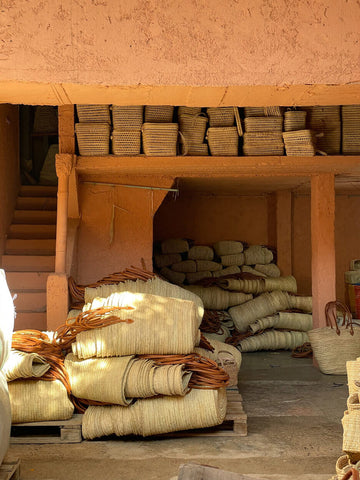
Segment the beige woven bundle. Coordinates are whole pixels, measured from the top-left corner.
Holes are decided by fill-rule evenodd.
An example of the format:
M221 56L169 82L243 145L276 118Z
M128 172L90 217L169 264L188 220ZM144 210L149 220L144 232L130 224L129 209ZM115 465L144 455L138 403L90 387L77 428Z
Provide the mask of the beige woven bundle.
M178 116L179 124L179 129L185 138L185 142L189 145L196 144L203 144L204 140L207 123L208 120L205 114L201 113L196 115L185 114L181 114Z
M179 106L178 109L178 116L183 115L181 114L196 115L201 113L201 107L193 107L183 106Z
M199 319L202 319L204 312L204 307L200 298L196 295L178 286L158 278L154 278L147 281L141 281L143 280L121 282L116 285L103 285L96 288L85 288L85 303L90 303L97 297L107 297L113 293L126 291L136 293L144 293L166 297L171 297L193 301L197 307Z
M170 297L163 297L155 295L126 292L112 294L106 298L97 298L89 305L85 305L84 310L113 306L123 307L128 306L133 307L133 310L115 310L111 313L123 320L132 319L132 323L123 322L97 329L84 331L78 334L72 348L73 353L80 358L121 356L136 354L187 354L191 352L199 340L199 333L198 326L203 318L199 316L198 309L194 302Z
M288 277L271 278L248 280L234 279L223 279L219 282L219 286L227 290L238 291L246 293L251 293L255 294L272 291L279 290L289 292L296 293L297 289L297 285L295 277L291 276L286 276Z
M61 381L57 380L53 381L31 380L16 380L8 384L10 398L12 423L33 422L57 420L65 420L71 418L74 410L74 406L69 399L66 389Z
M170 123L173 121L173 117L174 107L169 105L145 105L145 122L156 123Z
M259 331L268 329L273 327L277 324L279 319L278 314L274 315L273 315L262 318L257 319L255 322L249 325L249 330L253 333L255 333Z
M110 113L110 105L96 105L86 104L82 105L78 104L76 106L77 113L79 120L79 122L84 123L106 123L111 124Z
M304 129L306 130L291 131L289 132L283 132L283 137L287 156L314 156L316 152L316 146L313 131Z
M351 462L349 456L345 454L339 457L336 463L336 472L337 476L336 480L342 480L344 476L351 468L355 468L356 470L360 471L360 462L354 463Z
M209 127L207 131L207 139L211 155L216 156L238 156L239 137L237 127Z
M259 273L257 274L261 273L264 274L269 277L276 278L280 277L281 273L279 268L276 264L272 263L268 264L255 264L254 269Z
M241 272L246 273L250 273L259 277L263 277L263 278L267 277L267 275L255 269L248 265L243 265L241 268Z
M186 280L190 285L198 282L203 279L212 277L212 272L208 270L209 271L203 271L191 273L186 273Z
M206 109L209 120L209 127L230 127L234 125L234 121L235 117L234 107L210 107Z
M246 117L256 117L265 116L264 107L244 107L245 118Z
M16 350L12 350L9 355L9 357L4 366L3 371L8 382L21 378L41 377L49 370L50 366L45 359L36 353L26 353Z
M342 419L343 433L343 442L342 449L349 457L351 463L360 461L360 410L353 410L351 411L345 411Z
M312 296L305 296L289 295L289 308L301 310L305 312L312 312Z
M290 276L274 278L267 278L264 280L265 284L265 291L269 291L280 290L291 293L297 293L297 284L296 280L294 276L290 275Z
M218 332L208 333L206 334L206 338L210 340L215 340L221 342L225 342L227 338L228 338L232 335L230 335L230 331L225 325L221 325L220 330L219 328Z
M355 359L357 360L350 360L346 362L347 381L349 393L349 395L356 393L360 391L360 389L356 384L355 382L360 382L360 359Z
M346 155L358 155L360 152L360 105L342 105L342 153Z
M263 108L265 117L266 116L282 116L283 114L283 108L279 106L266 106L264 107Z
M359 396L358 392L357 392L350 394L347 400L347 408L349 412L351 412L355 410L360 411L360 407Z
M142 105L128 106L122 106L112 105L112 117L113 125L114 129L132 127L136 127L140 130L141 126L143 122L143 111L144 109Z
M222 265L216 262L209 260L196 260L196 269L198 272L209 271L213 272L214 271L218 271L222 269Z
M176 272L167 267L163 267L160 271L160 275L167 279L170 282L177 285L182 285L184 282L186 278L186 274L181 272Z
M161 243L161 250L163 254L184 253L185 253L189 251L189 244L187 240L181 239L166 239L168 240L163 240Z
M221 277L227 275L234 274L242 272L241 271L239 267L235 265L231 266L230 266L218 271L212 272L212 276L215 277Z
M245 332L248 328L250 324L254 323L257 319L269 316L281 310L285 310L289 308L288 301L288 294L280 291L275 291L270 293L266 292L255 298L241 305L236 306L229 309L229 313L233 319L236 329L240 332Z
M226 413L226 389L192 389L185 397L175 396L166 396L139 400L129 407L114 406L104 407L89 407L84 414L82 426L82 433L85 440L113 434L120 436L132 434L146 436L184 430L210 427L220 424L224 421Z
M154 389L157 395L178 396L182 396L186 395L189 391L188 385L192 375L192 372L184 371L184 365L179 364L177 365L167 365L159 367L155 369L154 382Z
M75 129L80 155L86 156L103 155L109 155L110 135L110 125L107 123L76 123Z
M158 254L154 255L154 262L157 268L161 268L164 267L169 266L175 263L179 263L181 260L181 255L178 253L174 253L172 254Z
M217 255L221 257L222 256L227 255L238 254L243 252L243 243L239 241L224 240L222 241L216 242L213 246L214 249Z
M273 253L267 248L260 245L252 245L245 250L244 253L245 260L245 264L249 265L262 264L268 264L272 262L273 258Z
M273 327L279 329L286 329L293 330L302 331L306 332L312 329L313 326L312 315L299 313L289 312L280 312L275 315L256 320L256 322L250 325L250 329L254 334L258 331Z
M326 106L319 106L303 107L307 112L307 127L319 135L317 137L317 149L329 155L338 154L340 153L341 143L341 125L340 106L332 105Z
M136 155L140 154L141 146L141 132L140 128L134 127L123 127L112 131L111 140L112 138L112 154L122 156Z
M291 350L308 342L308 337L306 332L288 331L290 332L282 331L270 330L261 334L246 338L239 343L240 352L246 352L264 350L278 350L280 349Z
M146 156L176 156L177 152L178 124L176 123L144 123L142 126L143 149Z
M219 258L221 259L221 264L225 266L240 266L244 264L245 260L245 258L244 253L240 253L236 254L223 255Z
M185 260L180 262L179 262L172 265L171 269L177 272L181 272L186 273L195 272L197 271L196 262L193 260Z
M306 129L306 117L307 113L306 111L298 110L289 110L285 112L284 117L284 131L286 132L291 131L302 130Z
M81 360L75 355L70 353L65 357L65 368L68 372L72 393L75 397L121 405L125 406L131 404L132 398L127 398L125 394L125 387L131 364L133 360L133 356L124 356L100 359L92 358Z
M207 260L212 261L214 257L214 251L211 247L207 246L192 246L189 250L188 255L188 259L197 260Z
M280 132L245 132L244 137L243 152L245 156L270 155L284 155L284 145L282 135Z
M196 285L191 285L185 286L183 288L194 293L199 297L200 297L204 305L204 308L212 310L222 310L234 305L239 305L252 299L252 295L238 292L232 292L226 291L221 288L215 286L213 287L204 287Z
M263 132L267 131L278 132L282 132L283 120L281 116L261 116L259 117L251 117L245 118L245 128L246 132Z

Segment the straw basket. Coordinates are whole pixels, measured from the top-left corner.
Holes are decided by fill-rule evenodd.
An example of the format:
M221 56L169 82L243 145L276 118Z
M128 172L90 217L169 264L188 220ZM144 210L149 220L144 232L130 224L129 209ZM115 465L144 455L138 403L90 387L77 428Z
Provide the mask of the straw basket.
M245 294L241 292L232 292L226 291L218 287L204 287L197 285L192 285L186 286L184 288L194 293L202 299L205 309L216 310L222 310L226 309L230 306L239 305L252 299L252 294Z
M193 156L207 156L209 155L208 144L204 143L200 144L193 144L188 146L187 150L186 155Z
M264 109L264 107L244 107L245 117L256 117L265 116Z
M234 107L208 107L207 110L207 114L209 118L209 123L210 127L230 127L234 125L234 121L235 117Z
M138 127L139 130L143 122L143 105L129 106L122 106L112 105L112 112L113 128L116 129L126 128L133 127Z
M296 110L289 110L285 112L284 117L284 131L286 132L291 131L302 130L306 129L306 117L307 113L306 111Z
M208 119L205 115L200 113L196 115L182 114L178 116L179 124L179 131L183 134L188 145L197 144L202 144L204 140L207 123Z
M84 156L105 155L109 155L110 131L110 125L106 123L78 123L75 125L75 129L80 155Z
M145 105L145 123L172 123L173 118L174 106L164 105L159 106L159 105L154 106L150 105Z
M141 130L136 127L134 128L122 128L117 130L113 130L112 135L112 153L116 155L136 155L140 154L141 144Z
M311 130L297 130L299 131L284 132L283 137L287 156L314 156L316 152L315 146L314 135Z
M245 118L245 132L263 132L267 131L278 132L282 132L283 119L279 116L269 116L265 117L251 117Z
M264 107L264 115L267 116L282 116L282 107L278 106L266 106L268 107Z
M80 124L81 123L106 123L111 124L110 113L110 109L109 105L81 105L77 104L76 108Z
M309 338L305 332L300 332L290 331L288 332L272 330L273 331L266 331L262 334L246 338L239 343L241 353L242 352L247 352L265 350L293 349L307 342Z
M349 457L351 463L360 461L360 410L353 410L351 411L345 411L342 419L343 433L343 450Z
M238 154L239 135L236 127L210 127L207 131L207 138L211 155L216 156L237 156Z
M243 152L245 156L270 155L284 155L284 146L281 132L245 132L244 135L244 139Z
M347 403L347 408L349 412L353 411L355 410L360 411L359 395L358 392L356 392L348 396Z
M356 360L347 361L346 364L347 377L348 385L349 395L356 393L360 391L360 388L354 383L356 382L360 382L360 360L358 359Z
M142 127L143 148L145 155L152 156L176 156L177 151L178 123L144 123Z
M331 106L321 106L303 107L307 112L307 128L308 128L314 131L318 134L322 134L317 137L317 149L320 151L330 155L340 153L341 141L341 129L340 106L329 105Z
M183 115L181 114L196 115L201 113L201 107L193 107L183 106L179 106L178 109L178 116Z
M352 155L356 155L360 153L360 105L343 105L342 108L342 150L343 154Z

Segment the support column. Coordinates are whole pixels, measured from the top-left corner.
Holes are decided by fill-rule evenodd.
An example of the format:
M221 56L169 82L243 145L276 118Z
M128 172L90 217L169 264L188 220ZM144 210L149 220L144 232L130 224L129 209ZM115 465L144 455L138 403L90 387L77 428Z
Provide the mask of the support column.
M336 300L336 275L335 252L335 187L334 174L330 173L313 175L311 182L311 236L312 258L312 285L313 307L313 322L314 328L322 327L326 325L325 316L325 306L327 302Z
M283 276L292 275L292 194L290 190L276 191L276 235L277 257L277 263Z

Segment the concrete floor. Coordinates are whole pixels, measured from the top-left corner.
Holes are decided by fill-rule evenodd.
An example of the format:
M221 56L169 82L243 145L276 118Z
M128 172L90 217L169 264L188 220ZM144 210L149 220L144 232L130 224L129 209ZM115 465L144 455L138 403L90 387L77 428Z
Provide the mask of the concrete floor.
M89 479L166 480L176 477L181 464L192 462L216 466L222 469L265 479L313 480L315 476L321 480L327 480L335 474L335 462L341 453L342 441L341 418L346 407L347 389L345 376L325 376L312 367L312 359L292 359L289 352L248 353L244 355L240 375L239 389L244 399L244 408L248 416L248 437L226 437L123 440L88 441L71 445L11 445L9 452L9 457L21 457L21 480L85 480Z

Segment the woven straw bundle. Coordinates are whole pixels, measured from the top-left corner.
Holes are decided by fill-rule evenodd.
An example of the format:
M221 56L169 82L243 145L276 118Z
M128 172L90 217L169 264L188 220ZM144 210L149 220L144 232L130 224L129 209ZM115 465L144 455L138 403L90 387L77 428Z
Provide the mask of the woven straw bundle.
M168 297L163 297L155 295L126 292L112 294L106 298L96 298L92 303L85 306L84 310L113 306L132 306L134 310L114 310L113 314L123 320L132 319L132 323L121 322L103 328L84 331L78 334L72 348L73 353L81 359L93 357L106 357L139 354L187 354L191 352L199 340L199 333L198 326L201 322L196 305L191 301Z
M244 137L243 152L245 156L270 155L284 155L284 145L282 135L280 132L245 132Z
M106 123L111 124L110 113L110 109L109 105L82 105L78 104L76 107L77 113L79 120L79 122L84 123Z
M176 156L177 152L178 124L176 123L143 123L142 128L143 148L145 155L152 156Z
M310 296L305 296L289 295L289 307L292 309L296 309L301 310L305 312L312 312L312 297Z
M11 430L11 409L8 391L8 386L4 375L2 371L0 370L0 429L0 466L8 450Z
M342 449L349 457L350 463L358 462L360 459L360 410L353 410L351 411L345 411L342 419L343 433L343 442Z
M221 277L227 275L234 274L242 272L241 271L239 267L235 265L231 266L230 266L218 271L212 272L212 276L215 277Z
M116 155L136 155L140 154L141 146L141 132L140 128L134 127L122 127L112 131L112 153Z
M344 476L350 469L354 468L359 471L360 471L360 462L354 463L351 462L349 456L345 454L339 457L336 463L336 471L337 477L335 477L335 479L340 480L342 480Z
M264 117L262 116L258 117L251 117L245 118L245 132L264 132L268 131L273 132L282 132L283 120L281 116L273 116L275 117L268 116Z
M269 291L280 290L291 293L297 293L297 284L296 280L294 276L290 275L290 276L274 278L267 278L264 280L265 284L265 291Z
M201 144L192 144L188 146L186 154L190 156L208 156L209 154L208 145L207 143L203 143Z
M122 106L112 105L112 117L113 125L114 129L134 127L138 127L139 131L143 122L143 105L127 106Z
M127 406L131 403L131 398L125 397L125 387L131 364L133 360L133 356L125 356L100 359L92 358L81 360L76 356L70 353L65 357L65 367L69 375L72 393L76 397L85 399Z
M247 293L253 293L255 294L272 291L279 290L296 293L297 289L297 285L295 277L291 276L285 277L248 280L234 279L225 279L221 280L220 284L221 288L228 290L237 291L241 291Z
M306 332L289 331L290 332L271 330L258 335L246 338L240 342L239 347L241 352L246 352L264 350L276 350L281 349L290 350L302 345L308 341L308 337Z
M107 123L78 123L75 125L75 129L80 155L84 156L105 155L109 154L110 134L110 125Z
M259 245L252 245L244 251L245 264L249 265L262 264L268 264L272 262L273 258L273 253L268 249Z
M347 380L348 385L349 395L356 393L360 391L360 388L354 383L356 382L360 382L360 363L359 359L355 359L357 360L351 360L346 362Z
M207 260L212 261L214 257L214 251L211 247L207 246L192 246L189 250L188 255L188 259L197 260Z
M207 114L209 118L209 123L210 127L230 127L234 125L235 114L234 111L234 107L208 107L207 110Z
M283 114L283 108L279 106L267 106L263 108L264 110L264 115L267 116L282 116Z
M193 115L197 115L201 113L201 107L193 107L183 106L179 106L178 109L178 117L183 114Z
M228 255L242 253L243 251L243 243L238 241L233 241L223 240L225 241L220 241L214 244L213 247L215 251L218 256Z
M11 350L9 357L4 366L3 372L5 375L8 382L21 378L41 377L49 370L50 366L45 360L45 359L36 353L26 353L15 350Z
M206 338L209 340L215 340L221 342L225 342L228 337L229 339L230 335L230 330L225 325L221 325L220 329L217 332L209 333L206 334Z
M192 292L201 298L204 304L204 308L212 310L221 310L226 309L230 306L239 305L252 299L252 295L248 295L243 293L235 292L230 292L226 291L221 288L217 287L204 287L196 285L191 285L189 286L184 286L184 290L185 289Z
M200 113L196 115L185 114L181 114L178 116L179 122L179 129L185 138L185 140L188 145L197 144L202 144L204 140L207 123L208 120L205 114Z
M221 263L222 265L227 266L240 266L244 264L245 262L245 258L244 253L238 253L240 254L235 254L223 255L220 257Z
M276 278L280 277L281 273L279 267L275 264L271 263L269 264L255 264L254 269L259 273L257 274L261 273L264 274L269 277Z
M299 130L297 131L283 132L283 137L287 156L311 156L315 155L316 151L314 136L313 132L310 130Z
M349 155L356 155L360 153L360 105L343 105L342 108L342 153Z
M259 277L266 278L267 276L267 275L255 269L248 265L244 265L241 267L241 271L244 273L250 273Z
M12 423L32 422L58 420L65 420L71 418L74 410L74 406L69 399L66 389L62 383L58 380L53 381L31 380L16 380L8 384L10 398Z
M118 292L148 293L148 294L157 295L165 297L172 297L187 300L194 302L197 307L198 315L199 319L202 319L204 312L203 304L200 298L191 292L170 283L159 278L156 278L146 281L139 280L135 281L128 281L122 282L116 285L103 285L96 288L85 288L85 303L90 303L97 297L107 297L112 294Z
M209 260L196 260L196 268L198 272L207 271L218 271L222 269L222 265L216 262Z
M180 364L178 365L167 365L159 367L155 369L154 382L154 389L157 395L178 396L182 396L186 395L189 391L188 385L193 372L188 372L184 370L184 366Z
M350 394L347 400L347 408L349 412L351 412L355 410L360 411L359 395L358 392L357 392Z
M237 127L209 127L207 131L207 139L211 155L216 156L237 156L238 154L239 137Z
M171 269L177 272L181 272L185 273L196 272L197 270L196 266L196 262L193 260L185 260L178 263L172 264Z
M312 319L312 315L299 313L287 312L279 312L278 314L260 319L256 320L256 322L250 325L250 330L254 333L261 330L267 329L273 327L279 329L286 329L293 330L302 331L306 332L312 329L313 322Z
M161 268L164 267L169 266L175 263L179 263L181 260L181 255L178 253L174 253L172 254L155 254L154 257L154 261L157 268Z
M233 319L236 329L240 332L244 332L248 329L249 325L253 323L258 319L271 315L281 310L285 310L289 308L288 301L288 294L280 291L276 291L269 293L264 293L257 297L241 305L236 306L229 309L229 313Z
M264 109L264 107L245 107L244 109L245 117L256 117L265 116Z
M156 123L172 123L173 117L174 107L167 105L154 105L156 106L149 105L145 105L145 122Z
M187 240L181 239L168 239L161 242L161 250L163 254L181 253L185 253L189 251L189 244Z
M160 271L160 275L162 276L170 282L176 285L182 285L184 282L186 278L186 274L181 272L176 272L167 267L163 267Z
M208 270L209 271L203 271L191 273L186 273L186 279L189 284L193 284L198 282L203 279L212 277L212 272Z
M82 428L82 433L85 440L113 434L120 436L132 434L146 436L184 430L214 426L220 424L224 421L226 413L226 389L215 390L205 389L193 389L185 397L175 396L166 396L139 400L129 407L112 406L108 407L89 407L84 414Z
M307 113L306 111L298 110L289 110L285 112L284 117L284 131L286 132L291 131L302 130L306 129L306 117Z
M341 127L340 106L313 106L311 107L304 107L307 112L307 128L321 135L318 136L317 141L317 149L327 154L339 154L341 145Z

